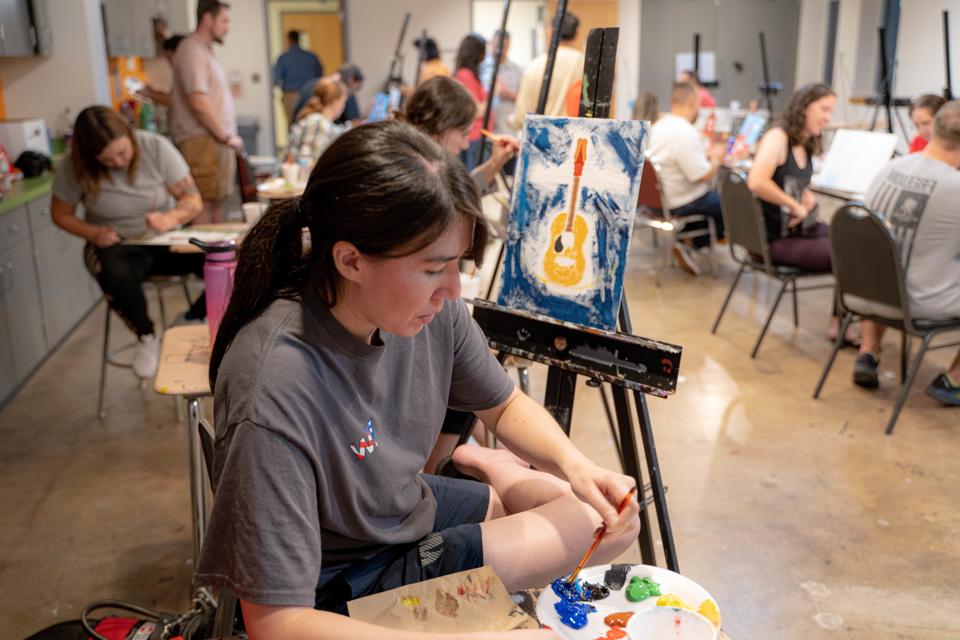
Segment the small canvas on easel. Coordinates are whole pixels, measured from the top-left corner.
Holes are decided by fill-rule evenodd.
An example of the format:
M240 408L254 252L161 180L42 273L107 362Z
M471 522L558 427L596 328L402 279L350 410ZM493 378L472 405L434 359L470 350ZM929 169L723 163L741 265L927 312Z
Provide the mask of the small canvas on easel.
M624 272L634 220L648 124L639 121L527 116L507 231L505 257L498 304L511 309L545 315L556 319L601 329L615 330L622 292Z

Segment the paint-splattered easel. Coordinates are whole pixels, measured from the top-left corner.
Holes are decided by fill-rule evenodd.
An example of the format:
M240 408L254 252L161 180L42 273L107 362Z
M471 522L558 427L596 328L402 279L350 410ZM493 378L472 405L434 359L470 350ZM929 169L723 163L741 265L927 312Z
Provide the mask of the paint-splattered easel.
M603 382L611 386L617 426L615 436L624 472L634 477L637 483L641 523L639 542L643 563L656 565L657 561L648 508L652 504L655 508L666 566L673 571L679 570L650 418L646 403L646 393L664 397L675 392L681 353L680 347L633 336L627 301L624 295L619 311L619 332L605 332L506 309L485 301L475 300L474 316L501 362L511 355L547 364L549 368L544 405L566 432L570 432L577 375L587 376L589 385L599 387L606 407L607 401ZM613 90L615 61L619 29L591 29L587 42L579 116L608 118ZM561 25L566 12L567 0L559 0L538 109L542 114L548 93ZM638 418L649 483L644 484L628 392L632 392ZM461 415L462 429L459 444L465 443L472 429L473 417Z

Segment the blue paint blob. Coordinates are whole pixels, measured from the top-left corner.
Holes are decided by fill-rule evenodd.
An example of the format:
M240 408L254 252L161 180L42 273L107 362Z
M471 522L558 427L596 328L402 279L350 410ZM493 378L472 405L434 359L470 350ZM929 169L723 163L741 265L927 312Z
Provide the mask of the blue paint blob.
M596 608L587 603L575 602L561 599L559 602L555 603L555 609L563 624L574 629L580 629L586 626L588 621L587 617L589 613L596 612Z
M568 584L566 575L550 583L555 594L562 600L569 602L576 602L588 599L584 596L583 587L579 579L574 581L572 584Z

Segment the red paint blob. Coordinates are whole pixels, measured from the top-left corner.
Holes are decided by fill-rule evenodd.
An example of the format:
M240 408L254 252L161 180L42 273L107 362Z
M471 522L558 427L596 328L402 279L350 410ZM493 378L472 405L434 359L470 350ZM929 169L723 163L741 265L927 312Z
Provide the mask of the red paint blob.
M600 636L595 640L620 640L628 635L626 633L622 628L611 628L605 636Z

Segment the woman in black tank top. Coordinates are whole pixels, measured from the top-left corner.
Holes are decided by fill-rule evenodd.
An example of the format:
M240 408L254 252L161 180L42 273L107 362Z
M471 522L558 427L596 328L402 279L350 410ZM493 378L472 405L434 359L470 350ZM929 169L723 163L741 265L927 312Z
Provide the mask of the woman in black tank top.
M827 226L821 222L804 225L804 219L814 211L816 204L813 194L808 188L812 175L812 157L821 153L821 134L831 119L836 97L831 88L824 84L812 84L799 88L778 123L762 137L749 175L748 185L761 202L769 242L771 259L774 264L816 272L830 272L831 264ZM839 326L839 318L833 317L827 336L835 339ZM851 333L851 342L857 338Z
M815 200L808 187L812 174L812 156L821 153L821 133L830 120L836 99L830 87L824 84L814 84L801 88L793 97L786 111L775 126L762 137L749 176L748 185L761 201L773 261L778 264L814 271L830 271L830 264L825 225L819 224L800 233L802 222L815 207Z

